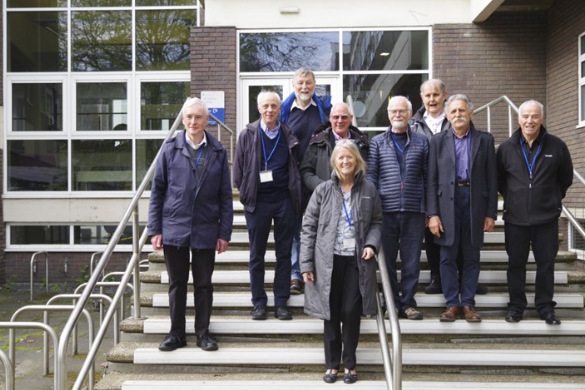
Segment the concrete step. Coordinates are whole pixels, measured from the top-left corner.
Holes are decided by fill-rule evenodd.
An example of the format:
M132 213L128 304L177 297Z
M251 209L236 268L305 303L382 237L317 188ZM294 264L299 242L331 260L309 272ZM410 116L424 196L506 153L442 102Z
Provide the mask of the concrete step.
M499 335L522 336L544 336L548 337L567 336L585 336L585 320L563 320L561 326L551 326L540 320L525 320L515 324L507 323L503 319L495 320L484 320L480 323L469 323L465 321L457 321L453 323L441 323L436 318L422 321L414 321L403 319L399 320L401 334L468 335L479 335L490 336ZM210 332L215 335L236 335L240 334L253 335L262 335L295 334L306 335L323 333L323 320L308 318L300 319L296 318L292 321L281 321L271 318L265 321L256 321L246 318L212 318L210 325ZM145 319L142 325L144 334L165 335L170 328L170 319L166 317L154 317ZM378 334L377 325L375 319L362 319L360 331L363 334ZM188 334L194 334L194 317L190 316L186 320L186 329ZM389 334L390 327L387 321L385 325Z
M214 294L214 307L252 307L250 293L226 292L218 292ZM508 294L500 293L491 293L483 296L479 295L475 297L477 308L506 308L509 300ZM584 298L582 294L576 293L558 293L553 297L557 304L556 308L561 308L584 309ZM445 299L441 294L435 295L428 295L423 294L415 296L419 307L431 307L440 308L445 306ZM151 303L152 307L168 307L168 294L164 293L153 293ZM290 296L288 303L288 307L303 307L304 301L304 294ZM528 308L534 308L534 293L527 293ZM187 298L187 307L194 307L193 295L189 294ZM267 292L268 298L268 307L274 306L273 294ZM149 297L143 297L143 302L147 303Z
M438 366L525 367L585 367L585 351L577 349L526 349L521 345L515 345L513 349L508 343L504 349L469 348L419 348L403 347L402 356L403 365L419 366L424 365ZM139 348L134 349L133 364L138 365L161 365L162 361L166 365L284 365L289 366L293 362L305 365L323 365L323 346L294 347L282 344L282 346L270 347L243 348L237 347L223 347L212 353L203 351L198 348L189 346L170 352L159 351L157 347ZM380 347L357 347L357 360L360 365L383 365Z
M250 276L248 271L238 271L218 270L213 273L212 280L214 284L249 284L250 280ZM480 272L479 283L492 284L507 284L506 271L501 271L488 270ZM569 282L568 273L565 271L555 271L555 284L566 284ZM421 270L419 278L419 283L430 283L430 270ZM527 271L527 277L526 284L535 284L536 271ZM160 283L165 284L169 283L168 273L165 271L160 272ZM265 270L265 280L269 282L274 279L274 270ZM189 277L189 283L192 283L192 274ZM401 276L401 271L398 271L399 281ZM381 282L380 276L378 274L378 281Z
M284 381L266 380L262 381L256 380L230 381L226 380L192 381L175 381L171 380L163 381L130 380L123 383L122 390L158 390L162 388L176 390L209 389L218 390L239 389L237 390L278 389L285 390L289 389L318 390L331 389L331 385L319 380L312 381L306 380L300 381L296 380ZM475 390L489 389L500 390L549 390L553 387L557 390L575 390L584 388L582 384L572 383L543 383L509 382L452 382L430 381L426 382L418 381L403 381L402 390L452 390L456 389ZM388 390L386 381L360 381L351 385L351 390Z

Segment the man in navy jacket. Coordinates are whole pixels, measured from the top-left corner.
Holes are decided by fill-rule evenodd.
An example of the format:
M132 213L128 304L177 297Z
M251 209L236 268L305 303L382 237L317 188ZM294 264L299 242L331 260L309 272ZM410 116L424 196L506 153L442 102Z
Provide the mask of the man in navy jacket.
M160 351L170 351L186 346L185 318L188 280L190 264L193 277L195 305L195 331L197 338L197 346L206 351L218 350L217 342L208 333L213 297L212 275L215 262L215 251L222 253L227 249L231 236L233 221L233 201L230 174L226 150L217 139L205 130L209 119L208 108L199 98L191 98L186 101L182 109L183 123L186 128L164 144L156 168L152 183L148 221L148 231L154 251L164 249L165 263L169 277L169 304L171 320L171 330L159 347Z

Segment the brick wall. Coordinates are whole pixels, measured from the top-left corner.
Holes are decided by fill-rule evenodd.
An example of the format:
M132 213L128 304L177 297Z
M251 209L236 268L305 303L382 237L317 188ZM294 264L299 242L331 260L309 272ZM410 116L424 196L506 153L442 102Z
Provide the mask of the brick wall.
M567 143L573 159L574 166L581 174L585 176L585 128L577 128L578 120L578 41L579 35L585 32L585 2L566 0L556 0L548 15L549 32L546 43L548 51L546 60L547 68L547 116L546 121L547 129L560 137ZM566 206L584 208L585 186L575 179L573 185L564 202Z
M546 95L546 71L545 67L546 49L546 14L510 14L496 13L483 24L442 24L433 26L433 61L434 77L440 78L445 82L449 94L466 93L477 108L503 95L507 96L517 105L526 100L534 98L544 103ZM501 104L492 110L492 124L497 143L508 137L508 112L505 105ZM474 119L476 126L484 131L487 127L487 116L479 113Z
M236 133L236 88L237 84L236 67L236 27L200 27L191 29L191 96L199 96L201 91L225 91L225 124ZM229 134L222 134L222 143L227 147L229 143Z

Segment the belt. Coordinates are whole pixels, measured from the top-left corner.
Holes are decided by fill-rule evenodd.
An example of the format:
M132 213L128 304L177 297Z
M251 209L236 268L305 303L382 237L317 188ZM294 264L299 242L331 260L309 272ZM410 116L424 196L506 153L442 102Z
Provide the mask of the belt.
M459 181L461 182L456 182L456 186L459 187L466 187L470 186L470 181Z

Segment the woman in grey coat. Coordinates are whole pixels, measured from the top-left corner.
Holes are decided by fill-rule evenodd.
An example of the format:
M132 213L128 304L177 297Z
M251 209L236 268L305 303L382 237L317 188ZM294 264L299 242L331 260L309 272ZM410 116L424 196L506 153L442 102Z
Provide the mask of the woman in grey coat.
M353 141L341 139L333 150L330 161L333 170L331 179L317 186L310 200L303 219L300 259L301 270L305 284L305 313L324 320L324 345L327 370L322 379L328 383L335 383L341 360L345 368L344 383L353 383L357 380L356 365L356 350L359 337L361 315L376 315L376 265L373 257L377 251L381 235L382 223L381 203L375 186L365 179L365 163Z

